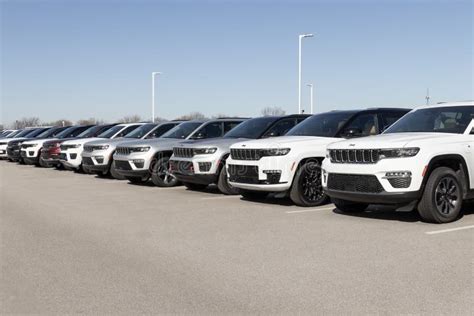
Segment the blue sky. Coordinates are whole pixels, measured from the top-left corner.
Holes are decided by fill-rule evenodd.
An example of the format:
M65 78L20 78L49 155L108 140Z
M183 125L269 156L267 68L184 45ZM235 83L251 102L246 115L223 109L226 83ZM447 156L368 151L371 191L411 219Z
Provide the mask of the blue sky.
M112 121L130 113L150 117L151 89L151 71L164 72L157 82L156 114L169 119L193 111L200 111L207 115L217 114L256 116L265 106L280 106L289 113L297 111L297 55L298 33L314 32L316 37L303 41L303 82L315 84L315 107L317 112L338 109L381 106L410 107L424 103L425 90L429 86L433 101L473 99L473 1L467 1L137 1L3 1L1 5L1 74L2 102L1 119L5 124L24 116L37 116L46 121L62 118L76 119L94 117ZM303 87L303 108L309 109L309 90Z

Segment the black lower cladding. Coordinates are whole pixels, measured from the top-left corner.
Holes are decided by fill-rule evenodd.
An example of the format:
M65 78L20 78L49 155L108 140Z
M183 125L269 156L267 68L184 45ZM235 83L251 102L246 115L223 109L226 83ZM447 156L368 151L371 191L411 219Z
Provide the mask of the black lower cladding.
M94 163L91 157L83 157L82 161L83 165L94 165Z
M229 164L228 167L228 174L230 182L242 183L253 184L259 184L260 182L258 176L258 166L238 165L233 165Z
M410 186L411 182L411 177L406 177L402 178L394 178L388 179L389 183L391 184L393 188L407 188Z
M115 160L115 168L119 170L132 170L132 168L129 162L127 161Z
M342 174L330 173L328 177L327 185L328 189L333 190L350 192L371 193L380 193L385 191L375 175Z
M67 158L67 154L65 153L60 153L59 158L61 160L67 161L68 159Z
M171 160L170 163L170 167L173 172L179 174L188 175L192 175L194 174L194 170L192 162L175 160Z

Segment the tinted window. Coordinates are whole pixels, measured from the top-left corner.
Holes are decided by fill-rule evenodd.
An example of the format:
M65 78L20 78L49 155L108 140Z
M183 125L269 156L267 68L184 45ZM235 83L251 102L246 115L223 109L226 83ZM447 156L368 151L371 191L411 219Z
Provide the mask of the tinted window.
M163 135L174 127L180 123L167 123L169 124L164 124L160 125L156 128L149 134L148 134L146 138L148 139L161 137Z
M66 127L55 127L50 129L46 131L37 136L40 137L45 137L43 138L53 137L60 133L62 131L66 129Z
M269 137L282 136L284 135L292 128L297 124L297 122L295 118L286 118L288 119L283 119L279 121L268 130L263 136L264 137Z
M37 129L30 133L25 137L29 138L34 138L41 134L43 132L49 129L50 128L41 128Z
M100 134L112 127L113 125L101 125L97 126L94 126L90 127L77 136L79 138L84 138L95 137Z
M470 133L472 135L474 135L474 127L473 127Z
M118 138L123 137L131 132L135 130L139 127L141 126L139 125L132 125L134 126L129 126L123 130L117 135L114 137Z
M173 128L164 134L163 133L162 138L169 138L184 139L188 137L193 131L201 125L202 125L202 122L185 122Z
M244 138L255 139L260 138L263 133L277 120L280 118L276 117L272 117L263 117L246 120L225 135L226 138Z
M342 132L343 136L359 137L366 136L374 135L378 134L377 119L376 114L372 113L366 113L358 115L346 126Z
M224 122L224 134L228 132L233 129L240 124L242 123L240 122Z
M66 137L71 131L75 129L75 127L67 127L67 128L63 130L63 131L56 135L57 138L66 138Z
M16 134L15 137L21 137L25 136L33 131L33 129L29 129L27 130L23 130Z
M346 123L356 112L350 111L345 111L343 112L333 112L314 115L306 119L302 122L290 130L286 135L289 136L308 136L331 137L336 137L337 134Z
M109 129L98 135L99 138L110 138L117 133L124 127L122 126L117 126L117 125Z
M417 110L410 112L389 128L385 133L423 132L450 133L455 133L460 134L465 132L467 127L474 118L474 106L459 106L455 107L435 107Z
M221 137L223 134L223 126L222 122L212 122L214 123L209 123L202 127L195 133L193 134L192 139L197 139L212 138Z
M382 131L385 130L392 125L399 119L404 115L407 113L393 112L387 112L389 113L385 113L379 114L380 120L381 118L381 123Z
M133 131L129 133L124 137L127 138L132 138L139 139L143 137L145 135L151 130L157 126L157 124L151 123L149 124L145 124L137 128Z

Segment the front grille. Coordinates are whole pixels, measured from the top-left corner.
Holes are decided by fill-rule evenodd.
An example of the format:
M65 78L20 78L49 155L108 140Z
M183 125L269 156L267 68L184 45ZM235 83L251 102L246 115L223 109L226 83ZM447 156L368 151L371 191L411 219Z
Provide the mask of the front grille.
M32 144L22 144L21 147L23 149L25 149L36 146Z
M244 183L253 184L257 184L259 183L258 174L258 166L235 165L229 165L228 168L228 173L229 179L231 182Z
M84 151L87 152L92 152L94 150L93 146L85 145L84 147Z
M231 149L231 155L232 159L237 160L258 160L260 159L262 155L262 151L259 149Z
M379 160L379 149L330 149L329 152L331 162L336 163L357 163L364 164L377 163Z
M339 174L330 173L328 177L328 181L327 183L328 189L342 191L364 193L380 193L384 191L383 187L378 180L376 176L372 175Z
M389 182L393 188L407 188L410 186L412 177L403 177L401 178L392 178L388 179Z
M93 161L92 158L88 157L83 157L82 162L85 165L92 165L93 167L94 163Z
M131 147L117 147L116 152L117 154L124 155L129 155L132 151Z
M174 148L173 149L173 153L176 157L191 158L194 156L194 152L193 148L186 148L176 147Z
M116 169L121 170L132 170L132 168L129 162L128 161L114 160L115 166Z

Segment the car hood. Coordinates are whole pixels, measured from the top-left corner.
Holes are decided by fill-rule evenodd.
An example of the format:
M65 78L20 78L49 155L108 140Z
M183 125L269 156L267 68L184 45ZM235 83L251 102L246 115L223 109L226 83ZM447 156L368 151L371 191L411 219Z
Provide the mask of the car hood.
M27 141L25 141L22 143L26 145L29 144L35 144L42 145L47 142L52 141L58 139L56 138L42 138L40 139L31 139Z
M83 145L84 144L93 141L100 140L104 140L104 139L105 138L90 137L92 138L75 138L67 140L64 140L63 143L64 145L79 144ZM106 140L108 140L109 139L105 139Z
M334 142L340 140L339 138L322 137L308 136L282 136L278 137L240 142L231 146L231 148L244 148L259 149L288 147L289 148L305 146L311 146L326 145Z
M459 134L433 133L391 133L389 134L384 134L341 141L333 144L328 147L330 149L358 149L356 148L364 149L368 148L371 149L392 148L415 147L423 146L425 144L432 146L435 144L438 146L444 143L451 143L459 137Z
M126 147L138 147L149 146L155 150L164 150L162 149L170 150L177 144L182 142L185 141L181 139L163 138L157 138L153 139L139 140L127 142L125 143Z
M179 143L176 147L191 148L203 148L216 147L223 150L228 149L231 145L248 140L249 139L243 138L212 138L214 139L210 139L196 140L194 141L190 140L184 141Z

